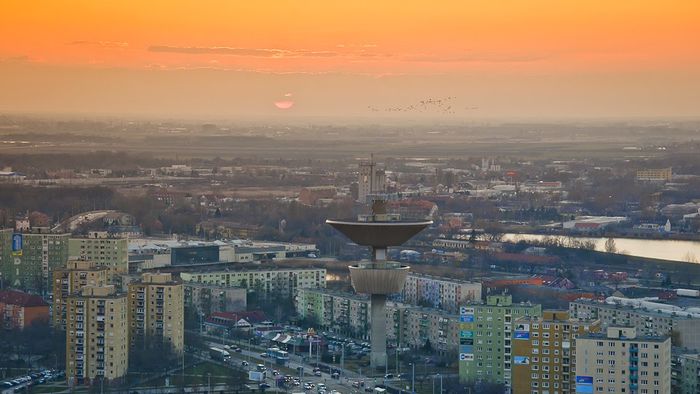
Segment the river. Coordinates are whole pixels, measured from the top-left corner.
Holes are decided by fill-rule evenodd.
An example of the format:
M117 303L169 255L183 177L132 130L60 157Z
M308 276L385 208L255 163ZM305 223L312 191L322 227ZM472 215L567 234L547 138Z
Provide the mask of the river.
M617 253L632 256L696 263L700 263L700 241L646 239L626 238L617 238L613 237ZM605 251L605 244L608 238L602 237L573 237L549 235L508 233L504 235L503 241L516 242L521 240L528 241L537 241L547 238L561 238L564 242L568 239L572 238L583 241L594 241L596 251Z

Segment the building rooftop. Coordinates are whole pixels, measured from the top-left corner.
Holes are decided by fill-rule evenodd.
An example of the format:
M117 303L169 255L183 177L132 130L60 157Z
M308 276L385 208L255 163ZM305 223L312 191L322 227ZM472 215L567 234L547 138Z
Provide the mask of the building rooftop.
M657 304L676 309L662 309L651 307L639 307L631 305L613 304L582 298L571 302L579 304L594 306L607 309L624 310L633 311L637 313L649 316L679 319L698 319L697 313L699 313L700 309L696 308L685 308L685 309L668 304L663 304L655 302L651 302L651 304Z
M19 291L11 290L0 290L0 302L8 304L26 307L49 306L41 297L37 295L33 295Z

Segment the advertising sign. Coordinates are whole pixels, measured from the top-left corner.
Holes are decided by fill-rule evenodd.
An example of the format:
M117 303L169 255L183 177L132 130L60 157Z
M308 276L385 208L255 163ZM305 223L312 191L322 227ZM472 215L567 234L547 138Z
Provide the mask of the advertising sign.
M582 376L576 375L576 393L587 394L593 394L593 376Z
M474 354L462 353L460 353L459 358L460 361L473 361L474 359Z
M514 339L523 340L529 340L530 338L530 334L529 332L521 331L515 331L514 334Z
M21 256L22 254L23 242L23 235L19 233L16 233L12 235L12 255L17 256Z
M472 315L460 315L460 322L466 323L470 323L474 322L474 316Z
M525 340L529 340L530 338L530 332L529 334L530 325L526 323L520 323L515 326L514 333L514 339Z
M460 307L460 315L473 315L474 313L474 308L472 307L466 307L462 306L464 307Z
M576 384L576 393L579 394L591 394L594 392L593 389L593 385L581 384Z
M473 345L473 338L460 338L460 345Z
M530 358L527 356L514 356L513 358L514 364L519 365L526 365L530 364Z
M462 353L467 353L465 354L473 353L473 346L469 345L460 345L459 348L459 352Z
M469 330L460 330L460 338L473 338L473 331Z

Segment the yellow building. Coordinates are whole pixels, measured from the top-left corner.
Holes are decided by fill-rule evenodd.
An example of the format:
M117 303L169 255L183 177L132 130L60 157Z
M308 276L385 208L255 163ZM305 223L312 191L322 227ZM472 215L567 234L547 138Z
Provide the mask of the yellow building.
M636 174L636 179L639 181L662 182L668 181L672 181L672 166L667 168L638 170Z
M53 271L53 288L52 290L53 298L52 321L53 327L66 331L66 300L68 296L79 294L84 286L99 286L106 285L109 281L109 270L105 267L98 267L97 264L91 261L71 260L66 263L66 268L58 268Z
M103 380L111 380L118 379L126 375L128 367L128 353L127 306L126 297L122 294L117 293L114 285L96 286L87 285L83 287L80 294L68 296L66 304L66 377L69 385L94 384Z
M643 394L662 394L671 393L671 337L638 336L636 328L632 327L617 327L609 326L606 333L596 334L587 334L576 339L577 352L576 357L576 391L583 393L620 393Z
M544 310L541 317L524 317L516 320L514 325L512 366L513 376L513 394L558 394L575 393L575 339L579 336L600 331L600 321L580 321L576 319L570 319L568 311Z
M184 350L184 293L182 281L173 279L171 273L144 273L139 281L133 282L128 285L129 301L129 338L131 347L168 342L177 354Z

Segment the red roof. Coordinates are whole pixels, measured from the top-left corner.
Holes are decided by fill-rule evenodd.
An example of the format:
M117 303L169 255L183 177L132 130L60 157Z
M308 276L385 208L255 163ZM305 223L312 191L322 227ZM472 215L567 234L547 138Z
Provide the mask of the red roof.
M0 290L0 302L2 303L16 305L25 307L48 306L48 304L41 297L37 295L33 295L18 291L10 290Z
M241 311L239 312L214 312L211 314L209 319L229 320L235 322L239 321L240 319L244 319L250 323L257 323L266 320L266 316L264 312L260 311Z

